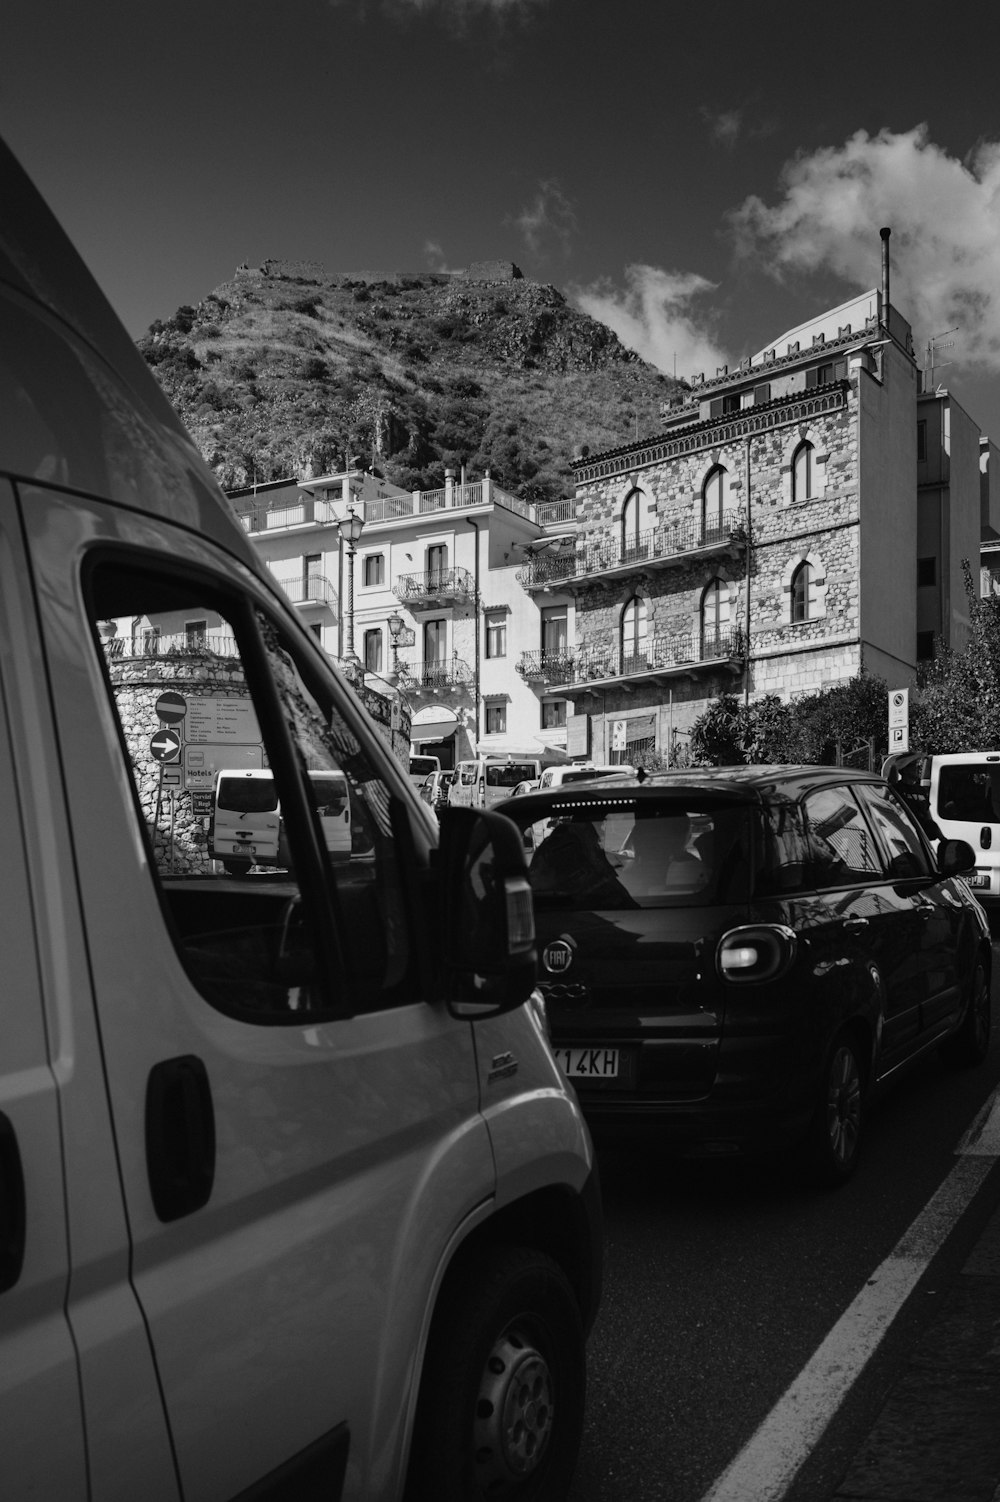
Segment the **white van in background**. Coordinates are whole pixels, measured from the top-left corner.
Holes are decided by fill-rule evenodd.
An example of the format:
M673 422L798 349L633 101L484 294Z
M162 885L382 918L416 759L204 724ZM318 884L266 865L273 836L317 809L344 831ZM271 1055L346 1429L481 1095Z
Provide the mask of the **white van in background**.
M253 866L276 866L287 869L289 859L282 818L272 772L267 769L222 769L217 773L209 838L209 852L212 858L220 860L229 874L243 874ZM351 806L347 779L342 772L330 770L311 770L308 774L328 853L335 858L349 856L352 848Z
M510 797L518 784L526 780L538 780L541 771L540 760L532 758L515 758L510 755L485 755L476 759L459 762L449 796L449 806L489 808Z
M927 782L930 815L945 838L965 839L976 853L976 870L963 878L987 910L1000 914L1000 751L934 755L927 758Z
M976 870L962 877L988 912L1000 914L1000 750L938 754L896 753L884 761L881 773L892 783L922 821L931 821L923 826L932 838L964 839L976 853Z
M430 774L436 771L441 772L440 760L436 755L413 754L409 755L409 764L408 773L411 784L418 792Z

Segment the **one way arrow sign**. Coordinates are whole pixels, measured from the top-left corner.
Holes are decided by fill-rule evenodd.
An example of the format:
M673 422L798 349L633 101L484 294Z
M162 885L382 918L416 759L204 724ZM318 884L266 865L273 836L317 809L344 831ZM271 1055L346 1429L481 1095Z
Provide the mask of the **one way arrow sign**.
M150 752L155 759L160 762L174 761L178 759L180 751L181 739L178 733L168 728L164 728L157 732L150 740Z

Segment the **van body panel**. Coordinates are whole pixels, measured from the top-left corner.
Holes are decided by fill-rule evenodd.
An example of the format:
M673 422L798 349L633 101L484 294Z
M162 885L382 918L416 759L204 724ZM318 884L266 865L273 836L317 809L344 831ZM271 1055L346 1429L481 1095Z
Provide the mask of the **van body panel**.
M82 615L79 577L88 546L120 534L113 509L35 491L25 512L40 594L59 603L43 630L48 671L58 704L57 719L114 1120L133 1242L133 1281L153 1339L186 1502L206 1502L252 1484L337 1422L347 1421L352 1435L347 1494L378 1498L372 1470L385 1444L384 1415L406 1409L406 1386L435 1268L434 1236L412 1239L414 1226L453 1227L494 1190L493 1160L479 1102L471 1026L421 1002L394 1010L390 1027L380 1013L297 1028L254 1028L207 1007L182 967L165 927L132 817L133 801L114 772L121 760L113 714L102 683L103 716L74 714L81 686L99 681L100 665ZM200 1213L163 1225L150 1196L144 1139L147 1083L157 1064L193 1055L205 1063L217 1118L217 1156L212 1197ZM223 579L229 562L207 545L160 528L146 549L170 558L178 547ZM295 1369L297 1380L275 1425L276 1371ZM212 1330L211 1354L192 1362L206 1329ZM107 892L117 893L115 923L107 923ZM364 1267L362 1285L337 1270ZM336 1350L351 1350L351 1363L330 1361ZM385 1324L389 1304L396 1310L391 1332Z
M27 1214L25 1273L14 1288L0 1294L0 1369L4 1374L0 1431L0 1469L8 1495L83 1497L89 1483L95 1496L136 1495L173 1502L179 1495L159 1389L142 1313L128 1278L129 1243L102 1068L54 728L44 687L46 678L19 526L11 525L13 496L10 485L0 478L0 638L6 645L0 699L0 812L6 832L0 935L5 968L0 1110L13 1124L24 1177ZM117 926L113 902L108 900L102 922L110 933ZM5 745L4 701L11 706L11 745ZM69 1247L73 1254L72 1279L67 1283Z

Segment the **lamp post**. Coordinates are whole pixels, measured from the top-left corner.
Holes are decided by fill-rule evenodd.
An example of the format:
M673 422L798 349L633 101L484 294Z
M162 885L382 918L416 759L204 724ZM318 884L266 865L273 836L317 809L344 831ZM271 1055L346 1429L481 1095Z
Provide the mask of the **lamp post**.
M404 620L397 610L388 616L387 622L391 638L392 654L392 670L394 679L398 680L399 673L398 662L398 656L399 640L404 628Z
M352 664L359 664L354 645L354 567L355 547L361 536L364 526L364 519L350 507L346 515L338 521L338 528L342 542L347 544L348 557L347 600L347 636L345 660Z

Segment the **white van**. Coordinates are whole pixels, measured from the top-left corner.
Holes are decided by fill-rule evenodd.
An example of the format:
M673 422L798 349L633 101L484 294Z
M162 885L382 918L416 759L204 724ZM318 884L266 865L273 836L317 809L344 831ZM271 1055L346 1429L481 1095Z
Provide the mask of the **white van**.
M541 769L539 760L531 758L515 758L509 755L486 755L475 759L459 762L449 794L449 805L461 807L489 808L511 796L515 787L522 781L539 779Z
M535 975L533 915L519 835L493 812L452 812L437 825L362 707L268 572L137 350L17 164L0 144L0 821L5 832L0 920L0 1473L3 1502L55 1497L61 1502L222 1502L323 1496L333 1502L567 1495L584 1416L585 1337L597 1310L601 1275L600 1209L589 1133L549 1049ZM227 747L271 774L290 861L251 880L234 879L209 854L212 773ZM310 768L348 782L352 858L329 860Z
M539 790L545 790L580 781L587 781L617 775L635 776L635 768L629 765L617 764L596 764L589 762L576 762L547 768L543 771L539 780Z
M441 772L440 760L437 756L411 753L409 757L409 776L411 784L418 790L422 787L428 776L435 772Z
M987 911L1000 914L1000 750L941 754L897 753L886 758L881 771L919 814L937 827L928 831L935 838L963 839L970 844L976 854L976 869L963 877Z
M209 837L209 856L220 861L230 874L244 874L254 867L279 866L286 869L289 863L286 836L273 776L269 769L221 769L216 777ZM347 779L341 770L309 771L309 780L327 852L334 859L348 857L352 848L351 809Z

